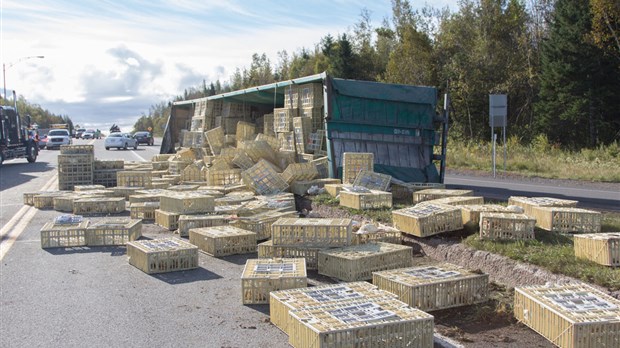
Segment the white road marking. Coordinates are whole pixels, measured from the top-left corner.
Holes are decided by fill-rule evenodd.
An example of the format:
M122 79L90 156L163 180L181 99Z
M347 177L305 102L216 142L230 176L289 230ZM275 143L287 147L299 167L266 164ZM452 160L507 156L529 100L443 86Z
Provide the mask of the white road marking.
M17 239L28 225L38 210L32 206L24 205L13 217L7 224L0 229L0 259L1 261ZM57 181L58 175L56 174L43 186L42 191L46 191L57 185Z
M148 162L149 161L145 159L134 151L132 149L131 153L132 151L132 154L139 158L140 160L144 162Z

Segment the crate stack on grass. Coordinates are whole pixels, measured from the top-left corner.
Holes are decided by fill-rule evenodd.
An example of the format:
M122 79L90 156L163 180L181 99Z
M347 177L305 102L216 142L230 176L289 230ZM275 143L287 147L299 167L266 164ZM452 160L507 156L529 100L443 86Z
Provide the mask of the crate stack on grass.
M601 213L596 211L571 207L556 207L534 206L531 209L531 215L536 221L536 226L547 231L553 232L566 233L574 232L581 233L597 233L601 231Z
M426 237L446 232L455 231L463 228L462 222L461 209L457 207L443 204L425 203L427 204L418 204L414 206L392 211L393 223L394 227L402 232L418 237Z
M155 224L172 231L178 229L178 222L181 215L211 213L215 212L215 198L210 195L203 194L199 192L179 192L166 194L160 196L160 207L155 212Z
M58 188L61 190L73 190L75 185L93 185L94 145L62 145L60 148L60 155L58 155Z
M506 213L510 212L510 209L504 206L496 204L469 204L467 205L457 205L455 206L461 209L462 222L463 226L475 227L479 227L480 218L480 214L484 212L493 212Z
M568 285L528 286L515 288L514 307L514 315L516 319L537 332L557 346L562 348L593 347L618 347L620 343L620 301L586 284L572 284Z
M486 302L489 294L488 285L488 275L475 273L448 263L433 264L375 272L373 272L373 284L384 290L394 294L402 301L413 307L426 311L432 311Z
M447 189L430 188L428 189L421 190L413 192L413 203L415 204L423 202L442 198L455 197L469 196L473 196L473 191L471 190Z
M499 240L527 240L534 239L534 229L536 220L524 214L505 212L484 212L480 214L480 220L479 224L480 230L480 239Z
M600 233L580 234L574 235L574 249L576 257L586 259L602 265L616 267L620 266L620 232L610 232L608 233Z
M402 201L407 204L413 204L413 194L414 192L426 189L445 189L445 184L436 183L410 182L412 183L401 182L400 180L393 180L391 191L393 195L393 198Z
M519 206L523 208L523 213L529 216L533 216L533 207L568 207L575 208L578 202L574 200L569 200L559 199L548 197L531 197L515 196L511 196L508 201L508 205L514 205Z

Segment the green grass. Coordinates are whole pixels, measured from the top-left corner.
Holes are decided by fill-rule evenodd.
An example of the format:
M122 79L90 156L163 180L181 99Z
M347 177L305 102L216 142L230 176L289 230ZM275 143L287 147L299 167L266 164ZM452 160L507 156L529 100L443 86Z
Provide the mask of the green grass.
M605 182L620 182L620 143L616 142L609 145L591 149L583 149L579 151L573 151L563 150L549 143L545 136L539 136L530 144L522 144L518 138L512 137L507 140L507 150L506 171L527 176ZM448 143L447 159L446 163L447 169L468 169L492 171L492 147L490 142L469 142L451 138ZM503 143L498 143L497 148L496 167L499 171L503 170Z
M477 235L468 236L464 241L465 244L476 249L483 250L506 256L512 259L543 267L554 273L567 275L584 281L606 287L612 290L620 290L620 270L604 266L585 260L575 258L574 253L573 238L569 235L554 233L537 229L535 233L535 240L527 241L496 241L480 240ZM620 231L620 213L605 213L603 217L602 232Z

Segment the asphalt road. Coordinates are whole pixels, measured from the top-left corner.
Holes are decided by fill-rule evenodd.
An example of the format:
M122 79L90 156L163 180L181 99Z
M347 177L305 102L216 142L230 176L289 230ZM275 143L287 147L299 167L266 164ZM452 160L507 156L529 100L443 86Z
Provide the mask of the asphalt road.
M150 276L128 264L124 247L103 247L59 249L41 249L40 244L40 228L61 213L50 210L40 210L23 205L22 193L57 189L56 171L58 150L42 150L37 163L29 164L24 160L6 161L0 169L0 325L0 342L3 347L145 347L149 346L168 347L289 347L286 335L269 323L267 305L245 306L241 304L241 275L246 258L255 258L256 254L219 258L200 253L200 267L195 270ZM586 189L549 187L472 177L448 176L446 182L453 187L473 187L477 194L488 191L499 196L514 195L559 195L596 200L618 206L618 192L596 192ZM159 151L159 146L141 146L136 150L104 150L102 140L76 140L76 144L95 143L97 159L148 160ZM144 224L143 235L153 238L172 235L151 224Z
M148 275L128 264L124 247L111 247L56 249L41 249L40 244L40 228L61 213L50 210L39 210L23 205L22 193L57 188L55 173L57 150L42 150L38 162L30 165L24 160L7 161L0 169L2 241L0 248L0 342L3 347L263 347L289 347L287 336L269 322L267 305L243 306L241 302L241 275L246 258L256 258L256 254L219 258L199 254L200 267L195 270L154 275ZM105 151L102 140L78 141L74 143L95 143L97 159L148 160L159 151L159 147L139 146L138 150ZM173 235L150 224L144 224L143 235L151 238Z
M474 195L500 201L507 201L510 196L526 196L530 197L539 196L558 198L578 201L578 207L586 209L598 209L608 211L620 211L620 184L609 184L601 185L563 180L549 180L541 179L536 182L525 180L516 180L499 176L495 178L486 176L456 175L446 175L445 182L447 188L457 188L474 190Z

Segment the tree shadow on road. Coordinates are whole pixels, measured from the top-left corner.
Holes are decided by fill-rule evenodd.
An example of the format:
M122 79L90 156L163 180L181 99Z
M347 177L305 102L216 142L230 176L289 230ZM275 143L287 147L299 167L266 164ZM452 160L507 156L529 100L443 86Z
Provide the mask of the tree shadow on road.
M2 175L0 175L0 190L3 191L20 185L30 181L39 177L36 173L46 172L54 169L54 167L50 166L48 162L41 162L29 163L24 159L20 159L2 163L0 171L1 171Z

